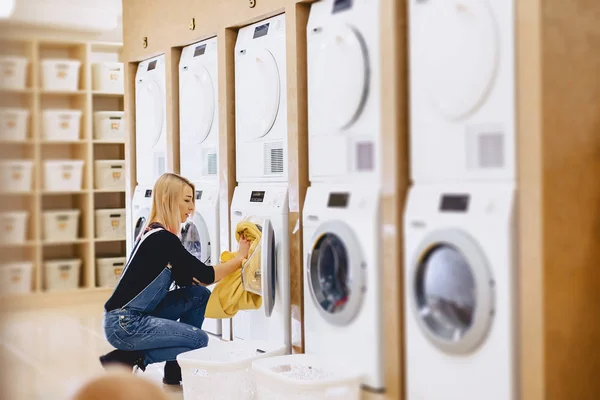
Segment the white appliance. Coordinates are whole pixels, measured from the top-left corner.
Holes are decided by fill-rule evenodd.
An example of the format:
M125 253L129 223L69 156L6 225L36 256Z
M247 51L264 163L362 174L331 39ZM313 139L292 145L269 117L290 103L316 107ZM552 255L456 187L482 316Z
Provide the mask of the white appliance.
M514 0L461 0L431 1L409 0L409 59L411 142L411 175L414 182L429 183L467 180L484 182L515 179L515 27Z
M138 185L135 189L132 204L132 227L131 236L126 239L130 243L128 257L139 235L145 226L147 222L152 204L152 192L153 190L151 186L144 186Z
M435 399L460 400L510 400L518 398L517 383L516 329L517 313L516 261L515 188L513 184L466 184L418 185L410 189L404 222L405 252L404 263L406 378L408 400Z
M165 55L161 55L139 63L136 76L135 112L136 134L136 175L138 185L153 185L157 178L167 171L166 99Z
M380 191L377 185L323 185L308 187L303 211L304 285L304 321L306 353L328 356L361 368L365 377L363 383L369 390L380 391L384 389L384 383L382 283L380 219Z
M352 182L378 179L380 168L381 97L380 64L380 9L378 0L322 0L312 4L307 27L308 95L309 169L309 178L311 182L334 180Z
M235 50L236 156L236 177L238 182L276 181L285 183L288 179L287 154L287 100L285 15L281 14L239 29Z
M266 340L270 342L284 344L289 354L291 350L291 327L289 250L288 215L288 199L287 184L270 183L242 183L235 189L231 207L231 251L236 251L238 247L235 237L237 224L243 220L248 220L258 225L262 229L261 250L261 287L262 305L259 310L239 311L233 319L233 338L244 340Z
M219 131L218 98L217 38L214 37L183 48L179 65L180 121L180 174L193 181L218 181L218 141Z

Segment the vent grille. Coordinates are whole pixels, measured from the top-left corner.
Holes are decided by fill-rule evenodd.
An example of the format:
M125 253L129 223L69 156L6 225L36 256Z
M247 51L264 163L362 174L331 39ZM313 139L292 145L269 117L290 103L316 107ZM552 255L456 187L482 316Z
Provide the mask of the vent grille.
M467 161L469 169L497 169L505 167L505 147L503 130L498 127L486 126L488 127L470 127L467 131Z
M284 154L283 147L282 143L266 143L265 146L265 164L264 171L265 175L283 174L284 170Z
M206 176L217 175L218 169L218 165L217 154L215 150L211 148L204 151L205 152L204 157L205 162L204 167L204 175Z
M359 142L356 146L356 167L357 171L372 171L375 169L374 154L374 144L371 142Z

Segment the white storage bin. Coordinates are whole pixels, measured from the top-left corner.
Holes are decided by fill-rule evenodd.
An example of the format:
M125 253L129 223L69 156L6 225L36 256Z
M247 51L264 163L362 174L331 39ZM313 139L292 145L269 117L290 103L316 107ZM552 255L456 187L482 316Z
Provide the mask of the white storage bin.
M126 264L126 257L113 257L111 258L97 258L97 270L98 286L103 287L107 287L114 288L121 276L124 268Z
M95 223L96 237L103 239L121 239L126 237L126 208L121 209L103 209L95 211Z
M80 138L80 133L82 110L67 110L43 110L43 139L49 141L78 141Z
M23 243L26 241L27 225L29 212L23 211L13 211L11 212L0 212L0 243L14 244Z
M32 288L33 262L13 262L0 265L0 294L18 294L31 292Z
M81 62L77 60L61 59L45 59L41 61L42 72L41 70L42 84L42 89L50 91L77 91L79 86L79 74Z
M76 241L78 233L80 210L73 209L75 210L65 210L47 211L43 212L44 241L60 242Z
M33 161L29 160L5 160L0 162L0 191L11 192L28 192L32 190L32 179Z
M96 189L112 189L125 190L125 160L97 160L95 162L94 177Z
M115 93L124 93L124 64L120 62L100 62L92 65L93 90L97 91Z
M261 400L273 400L277 399L296 400L359 400L361 395L361 383L363 376L350 365L314 355L299 354L275 357L254 361L252 366L257 386L257 398Z
M285 346L257 340L245 340L241 341L224 342L177 355L177 360L181 367L182 372L184 396L185 400L200 399L226 399L247 400L256 399L256 387L252 372L252 362L258 359L285 354Z
M79 191L82 187L83 169L84 161L80 160L48 160L44 162L44 177L45 189L49 191Z
M100 140L125 141L125 126L124 111L98 111L94 113L94 139Z
M18 108L0 108L0 140L22 142L27 139L27 133L29 125L29 110Z
M0 56L0 88L4 89L21 90L25 89L26 87L27 65L29 64L29 60L23 57L13 56Z
M80 275L81 263L81 259L64 259L60 260L45 261L44 265L45 271L45 290L52 291L73 290L78 288Z

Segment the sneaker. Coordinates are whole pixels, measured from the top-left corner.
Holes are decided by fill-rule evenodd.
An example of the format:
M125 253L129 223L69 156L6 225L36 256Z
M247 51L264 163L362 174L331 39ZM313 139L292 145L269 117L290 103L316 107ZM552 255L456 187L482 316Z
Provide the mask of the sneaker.
M164 372L163 383L167 385L180 385L181 379L182 381L182 376L181 369L177 361L166 361L164 368Z

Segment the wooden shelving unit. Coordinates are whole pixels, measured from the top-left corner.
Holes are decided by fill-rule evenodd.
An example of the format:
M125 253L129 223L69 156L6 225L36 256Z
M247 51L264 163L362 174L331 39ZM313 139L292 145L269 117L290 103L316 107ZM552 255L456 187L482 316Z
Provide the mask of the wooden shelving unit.
M26 108L30 111L27 141L13 142L4 141L0 143L0 159L29 159L34 161L33 190L27 193L0 193L0 210L5 211L25 210L29 212L26 243L20 244L0 244L3 262L20 261L33 261L34 269L31 297L40 298L50 294L43 285L43 263L47 260L67 258L80 258L82 262L79 287L76 291L64 294L82 293L103 291L97 287L96 258L125 256L125 237L115 240L96 239L95 234L95 210L106 208L125 208L125 190L99 190L94 188L94 160L123 160L125 156L125 141L107 141L94 139L93 113L97 111L124 111L124 94L94 91L92 85L92 66L95 62L106 61L111 62L122 61L122 43L113 43L11 38L0 40L0 55L16 55L26 57L29 61L27 69L27 90L0 90L0 107L15 107ZM84 161L82 190L70 192L50 192L43 189L43 161L49 159L73 159ZM66 58L80 61L79 88L74 92L42 90L41 85L41 61L46 58ZM82 110L80 139L76 141L47 141L42 138L42 111L52 108ZM79 209L80 213L78 239L68 242L55 242L43 239L43 212L47 210L58 210ZM61 293L52 293L53 298Z

